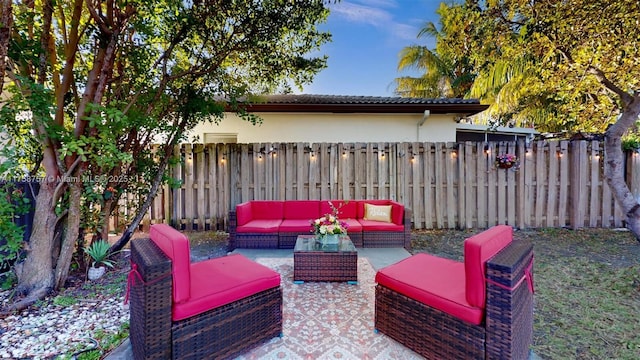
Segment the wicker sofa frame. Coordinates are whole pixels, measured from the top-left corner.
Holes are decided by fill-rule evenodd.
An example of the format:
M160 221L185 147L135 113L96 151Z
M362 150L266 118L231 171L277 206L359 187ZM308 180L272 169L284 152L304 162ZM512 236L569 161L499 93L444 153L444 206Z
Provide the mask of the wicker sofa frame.
M486 295L486 310L484 319L480 325L473 325L415 300L379 284L376 286L375 303L375 328L402 344L428 359L528 359L533 335L533 293L526 283L532 279L526 273L533 259L533 246L528 242L519 240L513 242L498 253L486 263L487 286Z
M294 248L296 240L299 235L308 235L310 232L248 233L239 233L236 231L237 227L237 214L235 209L229 212L229 240L228 251L232 251L237 248L269 248L292 249ZM411 224L412 210L404 206L403 223L404 227L403 231L374 231L350 232L349 237L356 247L373 248L396 247L402 247L411 251Z
M275 287L195 316L179 321L172 321L172 272L171 260L148 238L131 241L131 261L134 278L130 279L130 339L135 359L212 359L231 358L256 345L282 334L282 312L283 296L281 287Z

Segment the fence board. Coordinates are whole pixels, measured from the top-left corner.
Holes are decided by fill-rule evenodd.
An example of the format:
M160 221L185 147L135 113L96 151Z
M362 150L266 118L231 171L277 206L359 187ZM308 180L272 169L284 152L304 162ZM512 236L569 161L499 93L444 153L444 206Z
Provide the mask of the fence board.
M574 202L571 207L571 227L575 229L583 227L585 222L585 207L587 203L585 194L588 194L588 190L586 184L586 177L588 174L586 170L587 164L586 147L587 143L582 141L574 144L572 155L570 175L572 186L572 198Z
M558 164L559 164L557 156L551 156L557 153L557 142L549 142L549 152L550 156L548 156L549 162L548 169L548 176L546 176L547 185L547 198L546 200L547 204L545 212L546 212L546 226L551 227L555 226L557 221L557 210L558 188Z
M474 165L473 156L473 143L467 142L458 147L463 151L458 153L458 157L464 165L461 169L464 169L464 178L461 177L459 181L464 185L464 201L463 205L464 217L464 223L466 228L474 228L474 215L476 212L472 205L477 204L477 195L476 191L477 185L477 169Z
M507 190L508 174L511 170L511 168L507 169L502 169L496 168L497 186L496 193L497 191L497 223L503 224L507 223L507 212L508 214L507 203L508 195ZM496 148L496 156L503 154L508 154L509 150L506 146L506 144L501 142Z
M456 216L457 210L456 205L456 193L455 180L458 175L456 167L456 159L453 158L452 153L453 144L447 143L445 147L445 151L444 155L446 184L446 194L447 224L447 228L451 229L456 228Z
M563 227L568 225L569 203L569 196L570 192L569 183L569 162L570 156L568 156L568 149L569 143L563 140L560 144L560 148L557 154L560 165L560 179L558 221L558 227ZM553 156L554 154L549 155Z
M542 142L539 145L539 150L536 154L535 173L534 172L535 180L535 216L534 223L543 223L544 219L543 218L545 210L545 201L547 186L548 186L546 172L548 165L546 160L550 153L550 149L549 144Z
M601 198L599 194L601 186L601 175L599 163L599 141L595 141L591 143L589 159L590 174L589 181L590 196L589 207L589 227L594 227L598 226L601 213L599 208L598 210L598 204Z
M480 228L488 228L488 215L487 211L488 207L488 176L489 174L487 170L486 158L490 152L488 144L481 143L477 143L477 147L476 151L477 157L476 163L477 173L477 226Z
M498 154L496 144L491 143L489 146L489 151L486 155L485 159L486 163L488 180L487 183L487 203L488 207L487 218L487 226L492 226L496 224L498 211L497 187L497 176L498 172L494 165L493 165L495 157Z
M466 191L465 180L467 176L465 166L465 162L457 160L460 156L464 156L464 147L454 142L451 155L454 168L456 168L457 175L456 180L456 199L457 207L456 211L458 216L457 224L461 226L467 223L466 198Z
M444 217L446 210L445 195L446 189L443 189L444 168L444 162L442 158L443 148L443 144L437 143L435 146L434 159L435 167L434 178L435 184L434 188L435 202L436 224L437 228L444 228Z
M529 208L529 204L526 200L527 193L526 190L529 184L526 180L527 179L528 169L528 160L530 156L530 151L528 146L523 142L519 142L518 145L519 163L519 167L516 178L516 200L517 198L516 207L516 226L524 229L527 225L525 219L525 211Z

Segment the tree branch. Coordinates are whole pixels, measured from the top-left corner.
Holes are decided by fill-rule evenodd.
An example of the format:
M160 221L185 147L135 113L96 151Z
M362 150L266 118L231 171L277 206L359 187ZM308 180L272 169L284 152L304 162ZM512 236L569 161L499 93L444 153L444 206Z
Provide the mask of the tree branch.
M634 100L632 95L617 86L607 78L603 71L599 69L592 66L588 66L587 70L590 74L594 75L598 80L606 89L620 97L621 100L626 107Z

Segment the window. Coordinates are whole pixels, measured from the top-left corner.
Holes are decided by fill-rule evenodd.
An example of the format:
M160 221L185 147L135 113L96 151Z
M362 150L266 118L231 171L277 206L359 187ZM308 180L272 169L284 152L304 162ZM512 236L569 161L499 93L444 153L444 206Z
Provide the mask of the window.
M204 133L204 144L227 143L237 143L237 133Z

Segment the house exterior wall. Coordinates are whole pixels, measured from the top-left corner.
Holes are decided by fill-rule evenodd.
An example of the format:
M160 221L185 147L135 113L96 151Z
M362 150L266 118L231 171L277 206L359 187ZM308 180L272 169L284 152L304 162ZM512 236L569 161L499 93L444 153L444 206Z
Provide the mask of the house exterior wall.
M337 113L257 113L263 120L262 124L255 126L234 114L228 113L222 121L218 124L201 123L190 133L189 140L198 135L201 143L207 133L228 134L237 134L237 143L272 142L414 142L443 142L456 141L456 124L454 120L454 114L450 115L433 114L428 117L422 126L418 127L423 118L423 114L357 114L349 113L345 114Z

